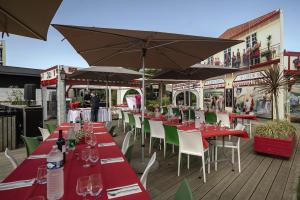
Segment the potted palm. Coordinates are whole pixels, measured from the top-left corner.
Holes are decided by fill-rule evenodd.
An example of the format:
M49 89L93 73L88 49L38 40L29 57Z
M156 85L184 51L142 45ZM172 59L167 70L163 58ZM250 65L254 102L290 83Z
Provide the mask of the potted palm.
M256 127L256 130L254 138L254 151L255 151L259 153L263 153L290 158L293 152L294 147L296 139L296 129L290 122L286 121L272 121Z
M281 88L287 87L290 81L286 79L283 73L280 69L278 65L273 65L261 73L263 81L261 85L260 92L272 94L275 102L275 110L276 116L273 116L274 121L267 123L256 128L256 134L254 137L254 150L257 152L264 153L286 157L290 157L293 151L294 146L296 138L295 135L296 130L290 122L284 121L279 121L278 96Z

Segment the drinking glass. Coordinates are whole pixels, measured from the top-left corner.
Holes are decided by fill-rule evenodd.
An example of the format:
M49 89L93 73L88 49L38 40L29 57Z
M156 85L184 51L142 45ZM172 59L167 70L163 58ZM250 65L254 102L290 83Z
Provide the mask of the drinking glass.
M91 148L89 159L94 165L99 159L98 149L97 148L93 148L92 150Z
M36 179L38 184L43 184L47 183L47 167L46 165L42 165L38 167L37 173L37 177Z
M76 192L79 196L83 196L83 199L86 199L86 196L89 192L89 180L90 180L89 176L82 176L84 177L80 177L77 179Z
M103 188L102 179L101 174L94 174L90 175L90 181L89 188L90 194L91 196L95 196L97 197L101 192Z
M89 162L88 161L90 156L90 149L86 148L82 150L81 155L82 160L86 161L84 162L86 163L82 166L85 168L89 167L91 165L87 163Z

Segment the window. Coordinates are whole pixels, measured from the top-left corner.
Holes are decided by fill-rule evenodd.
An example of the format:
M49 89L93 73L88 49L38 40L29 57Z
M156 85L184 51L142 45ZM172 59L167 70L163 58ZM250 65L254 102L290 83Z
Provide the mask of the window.
M252 45L253 47L256 42L257 44L257 34L255 33L253 33L251 37L252 37Z
M254 45L257 41L257 33L253 33L250 37L250 35L246 37L246 48L253 47Z
M247 36L246 39L246 48L249 48L250 46L250 36Z

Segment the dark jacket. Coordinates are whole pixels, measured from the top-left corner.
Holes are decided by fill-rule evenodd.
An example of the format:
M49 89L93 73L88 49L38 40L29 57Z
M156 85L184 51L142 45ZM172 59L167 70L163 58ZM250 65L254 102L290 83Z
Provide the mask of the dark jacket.
M99 98L95 95L96 96L91 97L91 102L90 100L91 105L91 109L95 109L93 110L99 109L100 103L100 102Z

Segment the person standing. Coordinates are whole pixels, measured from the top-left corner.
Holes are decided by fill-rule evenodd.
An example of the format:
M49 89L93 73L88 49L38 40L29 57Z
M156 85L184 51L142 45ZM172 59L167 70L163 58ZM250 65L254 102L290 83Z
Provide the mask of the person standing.
M98 118L97 120L98 116L98 113L100 102L99 98L92 92L91 95L91 101L90 99L91 107L91 121L93 122L97 122Z

